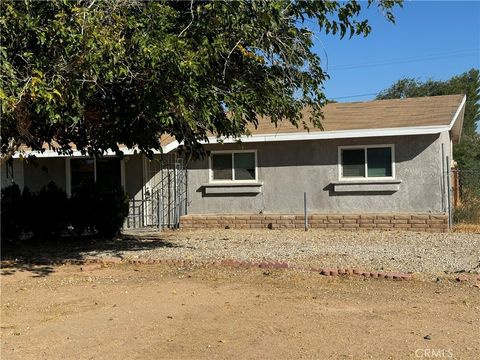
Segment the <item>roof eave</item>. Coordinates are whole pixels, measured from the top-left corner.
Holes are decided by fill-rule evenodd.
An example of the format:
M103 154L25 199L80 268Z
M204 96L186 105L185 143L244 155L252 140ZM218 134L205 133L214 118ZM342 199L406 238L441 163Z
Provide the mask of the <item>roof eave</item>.
M34 156L38 158L43 158L66 157L81 157L85 156L81 152L77 150L73 151L71 155L64 154L60 154L54 150L46 150L42 152L38 151L18 152L13 155L13 158L17 158L30 156ZM166 154L176 149L180 145L178 141L175 140L166 145L162 147L162 151L154 149L151 150L155 154ZM132 149L122 149L123 155L133 155L139 153L139 151L136 147ZM107 150L102 156L115 156L117 153L111 150Z
M462 133L464 119L464 115L466 106L466 95L465 95L462 100L453 117L449 125L449 130L451 130L451 135L452 141L454 144L458 144L460 142Z
M363 138L372 137L400 136L411 135L418 135L435 134L450 130L449 125L442 125L440 126L422 126L414 127L392 128L369 129L353 130L327 131L320 131L304 133L284 133L243 136L239 138L230 138L220 139L213 137L209 138L209 142L203 140L202 144L227 143L234 143L239 141L244 142L265 142L288 141L316 140L329 139Z

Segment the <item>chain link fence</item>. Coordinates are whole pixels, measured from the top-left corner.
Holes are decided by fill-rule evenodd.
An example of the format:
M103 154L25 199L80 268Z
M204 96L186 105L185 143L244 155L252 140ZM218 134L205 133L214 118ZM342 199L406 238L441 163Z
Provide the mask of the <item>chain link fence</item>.
M452 169L452 189L453 211L453 218L454 224L464 223L473 224L480 224L480 168L474 169Z

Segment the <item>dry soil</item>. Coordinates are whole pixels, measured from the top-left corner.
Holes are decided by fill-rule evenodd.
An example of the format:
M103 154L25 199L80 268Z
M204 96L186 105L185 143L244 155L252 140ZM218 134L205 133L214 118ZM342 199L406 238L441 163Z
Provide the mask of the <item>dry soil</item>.
M313 273L280 270L204 268L176 269L158 265L122 265L82 273L77 266L55 267L48 273L12 270L2 277L1 359L303 359L426 359L440 354L441 358L480 359L480 289L472 283L410 281L406 282L353 278L332 278Z

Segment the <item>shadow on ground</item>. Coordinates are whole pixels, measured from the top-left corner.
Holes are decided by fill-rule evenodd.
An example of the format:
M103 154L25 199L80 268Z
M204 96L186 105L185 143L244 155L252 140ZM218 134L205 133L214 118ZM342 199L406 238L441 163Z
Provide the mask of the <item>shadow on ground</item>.
M120 235L113 239L101 239L95 236L63 236L57 239L8 242L2 242L1 265L1 276L11 275L17 272L31 272L33 277L42 277L47 276L55 272L54 265L73 260L78 261L96 257L122 258L123 252L150 250L162 248L182 247L168 240L169 235L157 234L128 233Z

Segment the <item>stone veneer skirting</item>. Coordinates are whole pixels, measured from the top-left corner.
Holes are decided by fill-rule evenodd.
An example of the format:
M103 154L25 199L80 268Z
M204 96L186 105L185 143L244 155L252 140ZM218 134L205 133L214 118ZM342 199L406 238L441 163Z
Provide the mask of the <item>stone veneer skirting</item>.
M308 228L318 228L348 230L366 230L370 229L387 230L406 230L413 231L448 232L448 216L445 214L422 214L418 213L404 214L314 214L308 215ZM183 215L180 220L180 227L185 229L208 228L256 229L265 228L271 229L294 228L304 228L304 215L264 214L233 214L229 215L215 214Z

